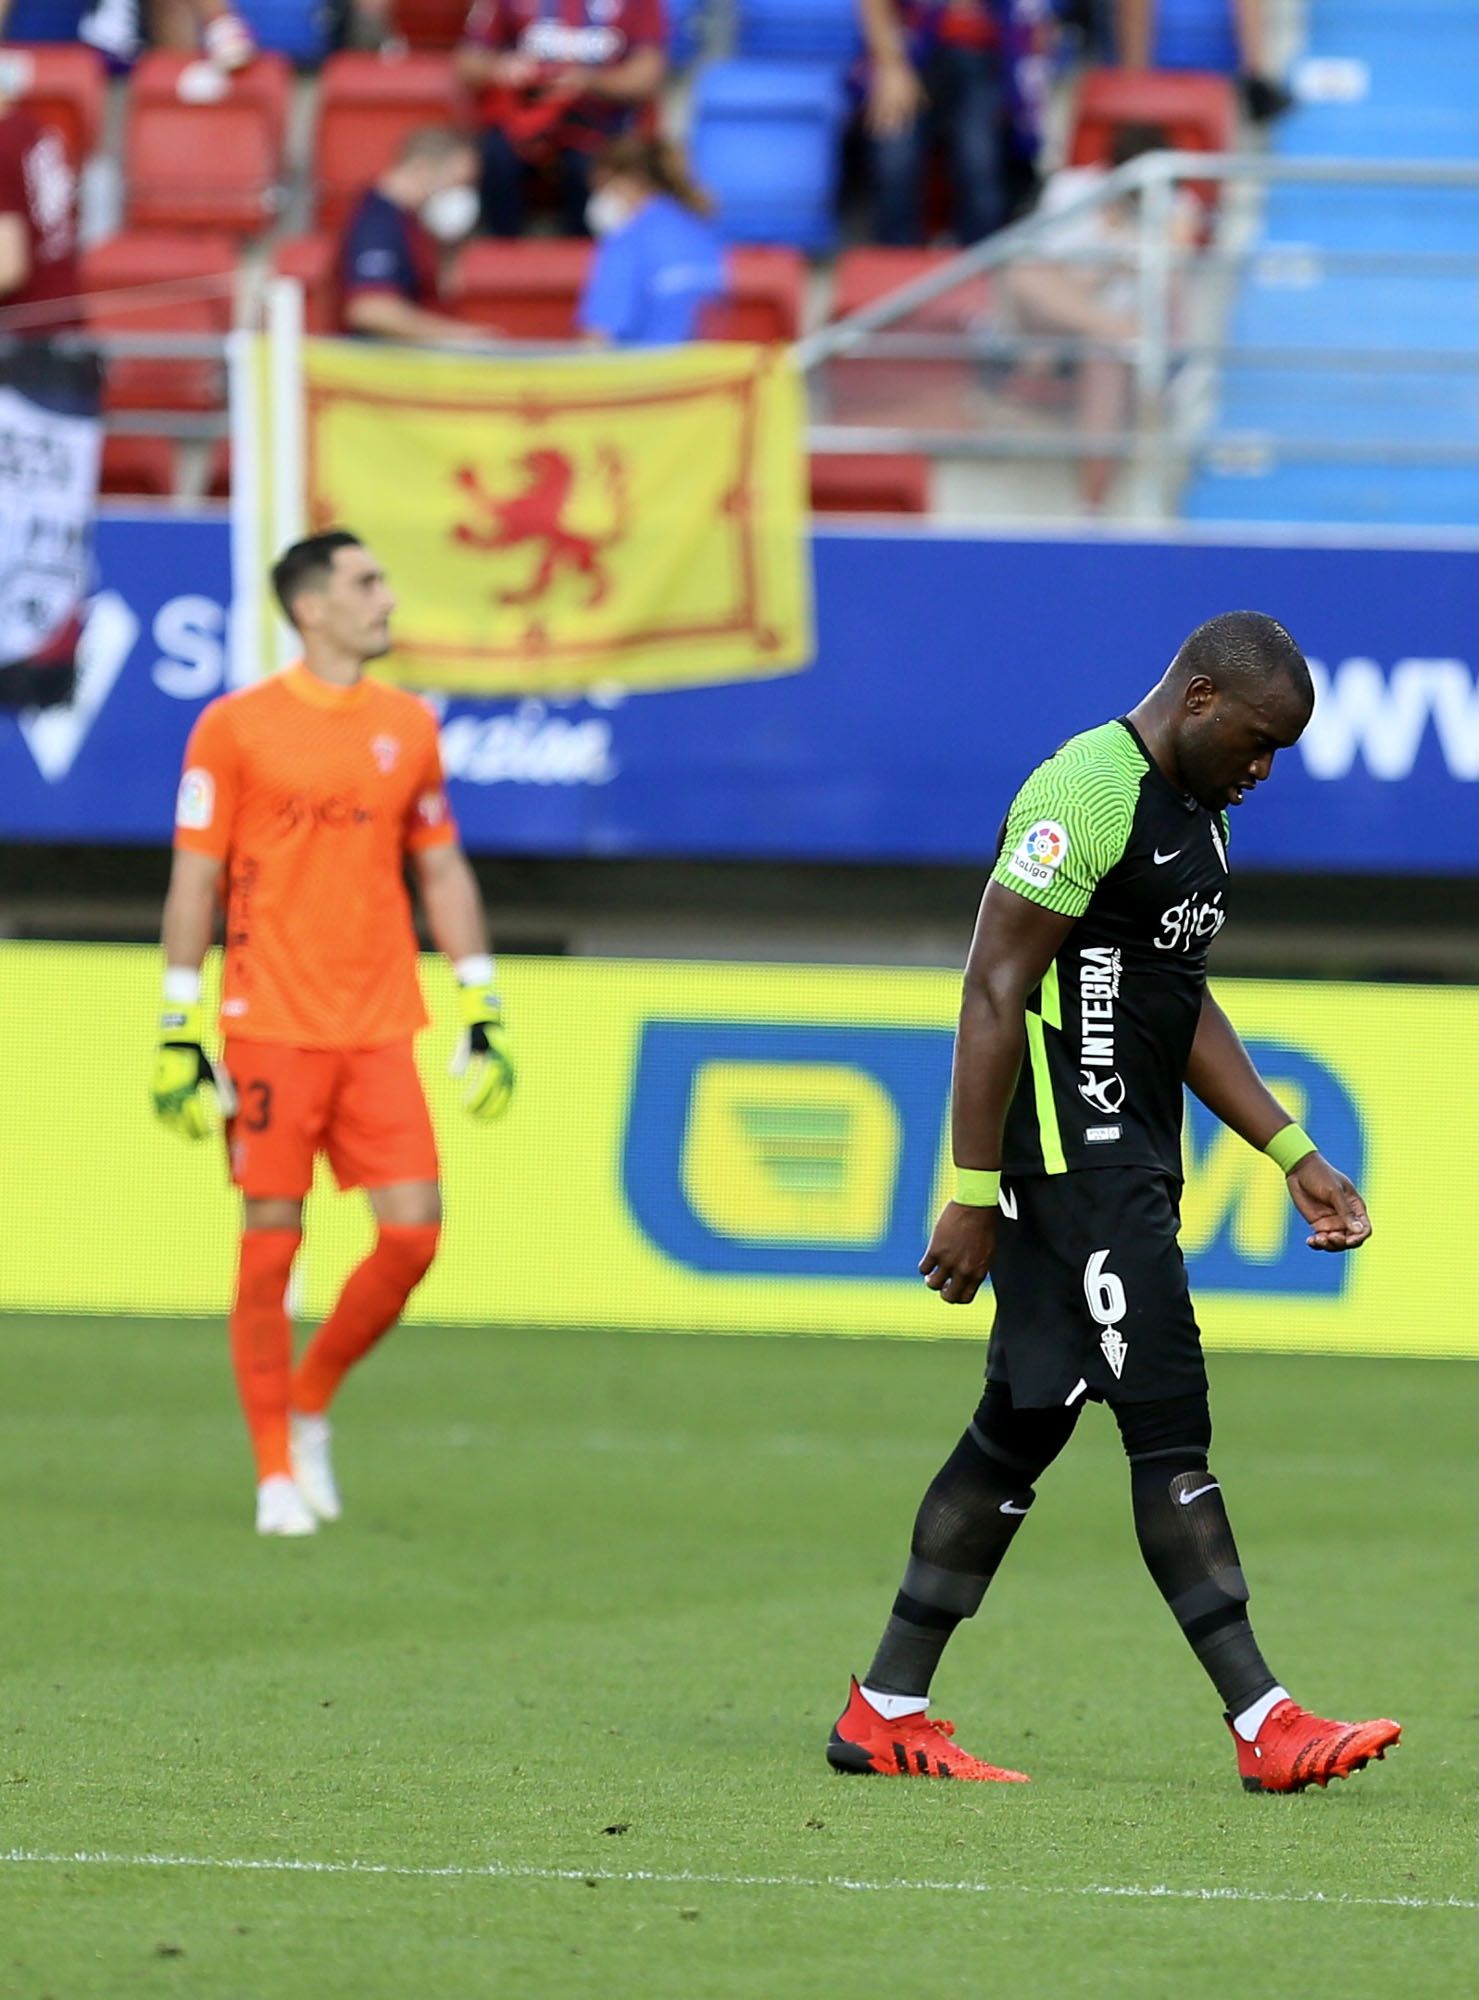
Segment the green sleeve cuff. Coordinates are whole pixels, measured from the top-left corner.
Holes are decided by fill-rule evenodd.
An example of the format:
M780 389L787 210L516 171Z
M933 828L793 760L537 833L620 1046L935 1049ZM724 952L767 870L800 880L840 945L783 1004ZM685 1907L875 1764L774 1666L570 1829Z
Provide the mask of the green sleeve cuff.
M955 1201L963 1206L998 1207L1001 1175L999 1170L979 1170L956 1168Z
M1315 1143L1298 1124L1291 1122L1276 1133L1266 1145L1264 1151L1286 1175L1304 1159L1317 1150Z

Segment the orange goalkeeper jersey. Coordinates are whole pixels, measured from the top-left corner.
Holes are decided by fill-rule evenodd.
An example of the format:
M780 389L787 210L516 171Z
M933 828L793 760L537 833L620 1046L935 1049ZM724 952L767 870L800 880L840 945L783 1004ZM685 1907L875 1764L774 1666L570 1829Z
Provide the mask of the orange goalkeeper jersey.
M187 746L176 811L176 846L222 859L226 866L226 938L221 1024L228 1035L311 1048L371 1048L411 1035L426 1023L416 972L417 946L403 870L405 854L456 840L444 788L435 718L415 695L372 681L344 689L319 680L300 665L212 702L200 715Z

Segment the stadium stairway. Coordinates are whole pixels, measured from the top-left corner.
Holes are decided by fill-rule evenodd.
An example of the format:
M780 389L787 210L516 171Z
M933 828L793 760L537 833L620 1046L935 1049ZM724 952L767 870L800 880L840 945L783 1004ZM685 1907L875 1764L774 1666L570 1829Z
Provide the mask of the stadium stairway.
M1233 364L1224 371L1217 414L1182 506L1188 519L1472 526L1479 490L1473 464L1403 464L1382 453L1382 442L1450 446L1479 437L1479 394L1471 368L1263 368ZM1267 194L1261 243L1233 305L1227 343L1380 353L1403 347L1436 364L1473 354L1479 294L1472 271L1479 203L1474 191L1275 186ZM1376 7L1371 0L1312 0L1305 57L1353 62L1350 95L1303 102L1276 128L1275 155L1470 161L1477 156L1473 95L1479 32L1474 0L1405 0L1401 8ZM1443 253L1471 262L1464 274L1326 269L1321 252ZM1301 440L1344 446L1370 444L1372 454L1337 463L1281 456L1279 442Z

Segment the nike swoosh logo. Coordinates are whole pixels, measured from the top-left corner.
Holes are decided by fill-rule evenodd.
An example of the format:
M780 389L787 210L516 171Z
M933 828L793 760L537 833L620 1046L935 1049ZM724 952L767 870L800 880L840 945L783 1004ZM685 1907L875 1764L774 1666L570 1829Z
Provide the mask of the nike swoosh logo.
M1018 1516L1027 1514L1028 1508L1016 1506L1009 1502L1005 1502L1000 1505L999 1511L1003 1514Z
M1187 1506L1207 1493L1219 1489L1219 1483L1214 1481L1190 1493L1184 1492L1178 1496L1181 1506Z
M1157 847L1153 857L1155 865L1164 865L1177 857L1182 852L1180 848L1163 854Z
M998 1197L1000 1212L1009 1219L1017 1220L1018 1214L1017 1198L1004 1187L1000 1187Z

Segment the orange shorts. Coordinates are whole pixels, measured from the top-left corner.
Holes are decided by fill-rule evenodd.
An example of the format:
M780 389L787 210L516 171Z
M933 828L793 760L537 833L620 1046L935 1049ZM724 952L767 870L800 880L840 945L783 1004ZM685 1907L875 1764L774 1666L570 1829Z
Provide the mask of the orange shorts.
M430 1117L409 1038L374 1049L318 1050L227 1037L223 1060L237 1092L238 1109L226 1126L231 1178L249 1199L302 1198L310 1190L316 1153L325 1152L340 1189L439 1179L439 1165Z

